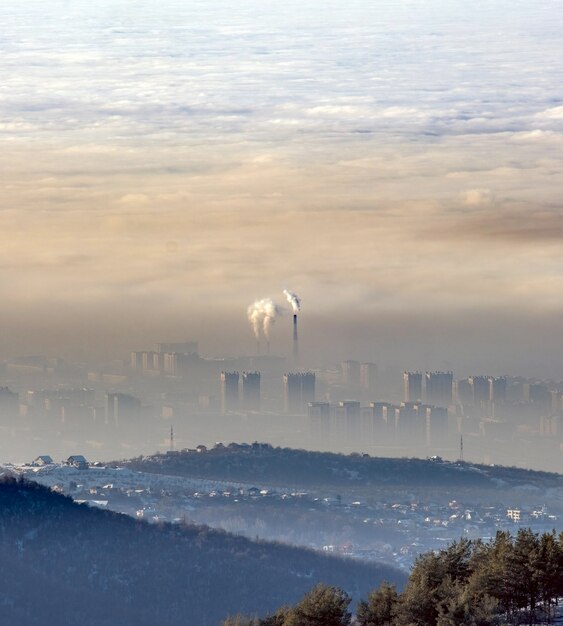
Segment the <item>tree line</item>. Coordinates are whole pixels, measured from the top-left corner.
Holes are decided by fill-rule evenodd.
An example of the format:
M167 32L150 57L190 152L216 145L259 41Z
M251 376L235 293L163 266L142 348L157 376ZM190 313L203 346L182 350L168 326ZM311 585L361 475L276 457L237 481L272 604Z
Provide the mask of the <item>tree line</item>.
M222 626L347 626L354 624L361 626L481 626L527 624L550 624L556 616L558 598L563 597L563 534L547 533L539 535L528 529L521 529L514 535L500 530L490 542L463 539L438 552L428 552L418 557L403 592L398 592L395 586L385 582L369 593L366 599L360 601L353 617L350 596L340 588L323 584L317 585L295 605L282 607L264 618L250 618L238 615L224 620Z

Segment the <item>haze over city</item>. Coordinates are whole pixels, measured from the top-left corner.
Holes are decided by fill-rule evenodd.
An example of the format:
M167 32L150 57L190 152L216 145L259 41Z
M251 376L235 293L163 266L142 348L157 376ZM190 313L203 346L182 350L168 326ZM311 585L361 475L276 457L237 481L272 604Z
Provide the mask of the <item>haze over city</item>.
M3 294L0 346L3 356L43 353L77 358L124 357L133 347L169 338L196 337L209 355L240 354L254 345L244 314L249 302L293 287L304 299L302 351L314 365L354 357L403 368L450 368L562 378L561 137L563 123L561 45L558 2L499 1L470 7L464 1L276 3L153 1L2 2L0 16L4 25L2 121L0 247ZM286 341L277 327L272 334L272 350L280 352Z
M0 624L108 626L398 626L563 624L563 63L563 0L1 0L0 5L0 557Z

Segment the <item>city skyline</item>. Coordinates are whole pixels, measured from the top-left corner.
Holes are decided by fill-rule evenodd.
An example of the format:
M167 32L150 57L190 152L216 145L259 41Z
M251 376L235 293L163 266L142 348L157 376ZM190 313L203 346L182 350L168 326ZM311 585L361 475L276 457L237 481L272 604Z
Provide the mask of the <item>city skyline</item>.
M436 456L453 461L461 457L474 462L500 463L552 471L561 469L561 424L563 417L563 380L530 378L474 371L468 376L454 371L392 371L372 362L348 360L326 367L310 368L294 362L293 355L255 354L230 357L205 356L194 339L159 342L145 350L132 350L129 359L97 364L36 356L8 359L0 364L0 410L1 454L19 462L48 453L51 458L78 453L100 460L172 449L172 431L179 450L222 442L264 441L276 446L296 446L342 453L359 452L384 456ZM461 453L462 436L465 441L465 452Z
M8 575L0 595L0 612L8 623L106 624L262 626L313 623L349 624L560 623L563 613L563 341L563 0L377 0L1 0L0 24L0 556Z

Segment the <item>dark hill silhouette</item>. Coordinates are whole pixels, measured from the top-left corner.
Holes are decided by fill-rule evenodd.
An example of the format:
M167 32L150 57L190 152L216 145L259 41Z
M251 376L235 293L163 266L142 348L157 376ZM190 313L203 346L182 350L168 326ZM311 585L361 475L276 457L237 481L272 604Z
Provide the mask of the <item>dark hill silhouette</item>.
M507 467L445 462L438 460L407 458L386 458L355 454L347 455L282 448L275 448L266 444L240 445L218 446L203 453L185 452L173 455L156 455L132 460L121 464L140 471L241 482L255 482L275 486L299 486L305 488L322 487L339 488L351 486L383 487L387 486L472 488L485 489L496 489L502 485L510 488L522 484L537 484L543 489L550 487L563 487L563 475Z
M293 602L318 581L341 586L357 598L385 579L402 584L404 575L390 567L334 558L306 550L273 543L257 542L204 527L165 524L153 525L122 515L77 504L70 499L36 484L8 478L0 482L0 560L3 574L0 589L0 623L21 626L52 624L90 626L127 626L131 625L190 626L218 624L225 615L238 612L265 613L284 603Z

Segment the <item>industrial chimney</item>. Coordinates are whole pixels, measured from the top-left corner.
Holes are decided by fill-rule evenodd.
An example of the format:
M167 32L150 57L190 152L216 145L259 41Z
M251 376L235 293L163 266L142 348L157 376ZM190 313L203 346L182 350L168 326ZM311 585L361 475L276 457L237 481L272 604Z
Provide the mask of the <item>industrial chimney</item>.
M298 317L296 313L294 313L293 318L293 356L295 361L297 361L299 356L298 345L298 330L297 319Z

